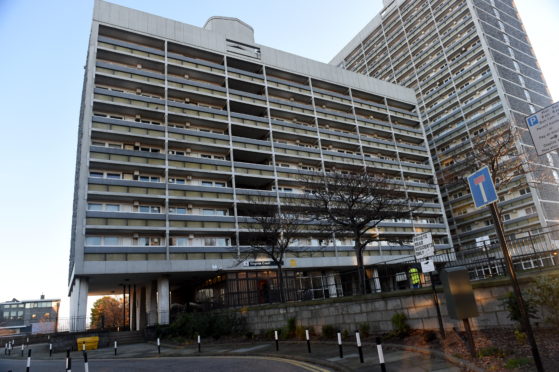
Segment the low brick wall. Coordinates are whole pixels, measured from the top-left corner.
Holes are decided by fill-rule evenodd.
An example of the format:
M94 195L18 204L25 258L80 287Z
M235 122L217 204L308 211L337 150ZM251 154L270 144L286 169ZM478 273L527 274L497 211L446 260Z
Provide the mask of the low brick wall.
M339 329L353 331L362 323L368 323L371 332L383 332L392 330L391 318L396 313L404 313L407 317L409 326L415 329L438 330L438 322L431 288L426 288L404 291L382 293L356 297L336 298L276 305L265 305L242 308L241 312L246 316L249 329L256 334L271 329L276 329L286 326L288 318L296 318L297 324L314 329L316 333L320 334L323 325L331 325ZM473 329L479 329L501 327L513 327L514 323L508 317L508 312L502 303L502 298L512 291L509 281L505 279L474 282L474 292L480 315L470 320ZM442 287L438 287L437 291L445 329L462 328L462 321L453 320L448 317L445 298ZM521 277L521 286L529 285L530 279Z

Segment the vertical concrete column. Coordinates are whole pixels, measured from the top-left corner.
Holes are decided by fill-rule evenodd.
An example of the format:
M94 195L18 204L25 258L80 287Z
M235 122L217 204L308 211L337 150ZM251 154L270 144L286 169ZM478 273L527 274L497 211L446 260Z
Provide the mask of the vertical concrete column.
M130 330L133 331L138 330L137 325L137 314L136 310L137 304L137 288L135 284L131 286L130 310L129 314L130 318Z
M377 268L374 268L372 274L372 279L371 287L373 288L373 292L379 293L383 290L381 290L381 285L379 275Z
M333 272L328 272L327 275L327 282L329 294L329 297L332 298L338 297L336 284L335 277L335 273Z
M147 283L146 287L145 310L147 314L147 324L151 326L157 324L157 285L155 281Z
M169 324L170 301L169 290L169 279L166 277L160 277L157 281L157 296L158 324Z
M70 298L70 331L75 332L84 331L86 328L87 304L88 294L88 279L84 277L76 277L72 286Z
M143 287L137 288L136 311L136 329L141 330L145 328L146 322L146 290L145 286L141 286Z

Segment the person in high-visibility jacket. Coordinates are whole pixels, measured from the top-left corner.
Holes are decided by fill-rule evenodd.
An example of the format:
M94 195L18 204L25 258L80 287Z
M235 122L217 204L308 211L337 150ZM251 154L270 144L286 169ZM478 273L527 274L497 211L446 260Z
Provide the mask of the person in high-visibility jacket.
M413 288L419 288L420 284L420 275L418 269L414 267L413 267L409 269L409 272L410 278Z

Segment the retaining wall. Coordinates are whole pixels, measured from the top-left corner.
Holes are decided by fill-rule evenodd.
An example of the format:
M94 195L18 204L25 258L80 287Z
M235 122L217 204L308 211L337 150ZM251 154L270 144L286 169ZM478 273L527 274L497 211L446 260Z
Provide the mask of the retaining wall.
M297 324L314 329L316 333L320 334L323 325L331 325L339 329L351 331L357 329L361 323L368 323L371 332L383 332L392 330L391 318L396 313L403 313L407 316L410 327L415 329L438 330L438 321L431 288L422 288L413 290L366 295L357 297L335 298L278 305L264 305L241 308L241 312L246 316L249 330L257 334L270 329L276 329L286 326L288 318L296 318ZM479 329L501 327L512 327L516 325L508 317L508 312L501 301L512 289L507 279L501 279L474 283L474 292L480 316L469 319L473 329ZM445 329L462 328L462 321L450 319L447 311L445 297L442 287L438 287L437 291ZM521 287L529 285L529 279L521 278ZM537 327L537 320L532 323Z

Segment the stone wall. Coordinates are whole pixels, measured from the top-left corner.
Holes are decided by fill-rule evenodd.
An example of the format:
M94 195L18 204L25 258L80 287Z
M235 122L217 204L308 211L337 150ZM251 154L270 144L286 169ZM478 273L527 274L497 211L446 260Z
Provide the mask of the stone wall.
M396 313L404 313L407 317L409 326L415 329L438 330L438 322L431 289L424 288L405 291L375 294L357 297L335 298L284 304L285 305L267 305L255 306L241 309L242 314L246 315L249 329L257 334L265 330L274 329L285 327L289 318L296 318L297 324L314 329L316 333L320 334L323 325L331 325L339 329L353 331L362 323L368 323L371 332L383 332L392 330L391 318ZM502 298L513 289L506 279L474 283L474 292L480 315L470 320L473 329L479 329L499 327L513 327L514 323L508 319L508 312L502 303ZM437 291L445 329L457 328L462 330L462 322L448 318L445 296L440 286ZM526 285L530 281L524 278L522 286Z

